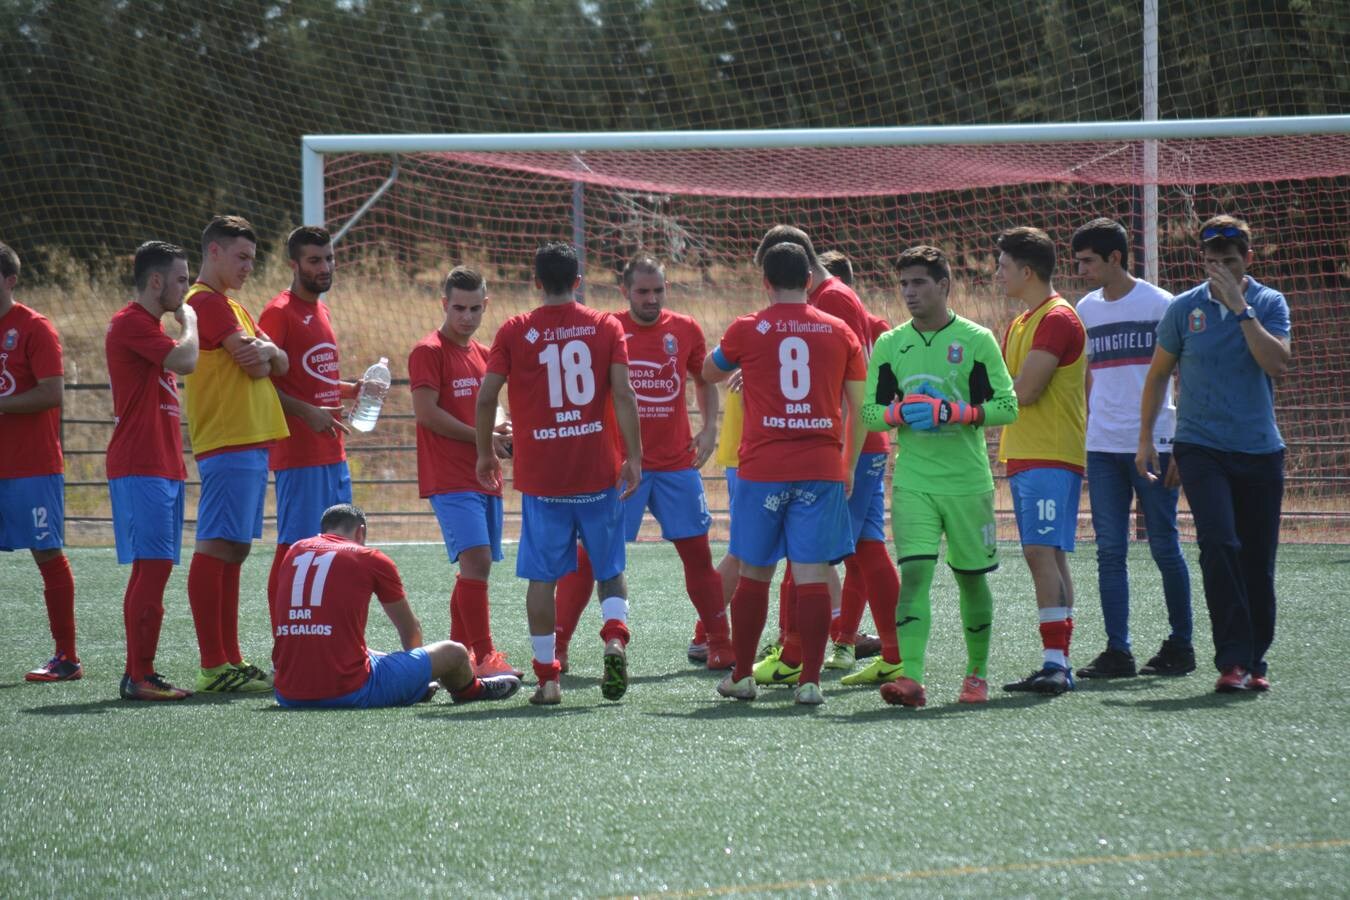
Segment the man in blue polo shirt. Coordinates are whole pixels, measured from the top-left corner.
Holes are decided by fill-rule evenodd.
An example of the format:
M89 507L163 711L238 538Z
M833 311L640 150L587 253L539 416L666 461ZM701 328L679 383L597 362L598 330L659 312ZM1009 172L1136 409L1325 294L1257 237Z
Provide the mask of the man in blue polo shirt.
M1276 608L1274 579L1284 475L1284 445L1275 420L1273 378L1285 375L1291 359L1289 310L1284 296L1246 274L1253 259L1250 228L1244 221L1223 214L1204 222L1199 233L1207 281L1177 296L1158 325L1157 342L1141 398L1141 420L1136 466L1149 480L1161 477L1153 432L1168 379L1180 362L1180 393L1172 458L1194 516L1205 593L1213 631L1218 692L1269 691L1265 655L1274 637Z

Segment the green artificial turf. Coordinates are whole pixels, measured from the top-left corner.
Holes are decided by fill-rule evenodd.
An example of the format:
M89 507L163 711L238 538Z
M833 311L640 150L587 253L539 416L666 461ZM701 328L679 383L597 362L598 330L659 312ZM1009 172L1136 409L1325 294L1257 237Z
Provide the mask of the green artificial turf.
M1280 551L1280 631L1270 657L1274 690L1269 695L1214 695L1208 626L1191 546L1200 671L1190 677L1081 683L1078 692L1052 700L995 691L987 708L955 705L964 659L951 576L937 576L928 669L929 707L916 711L886 707L872 688L844 688L827 672L825 707L796 708L788 688L767 688L750 704L718 699L713 675L690 666L683 655L693 617L677 556L668 545L631 548L632 686L617 705L601 700L598 612L588 609L575 640L561 708L530 708L523 692L504 704L451 705L443 695L427 706L371 712L282 712L268 699L198 697L181 704L128 704L116 698L123 657L121 598L127 573L108 550L73 550L84 681L51 685L25 685L21 674L50 653L39 577L26 552L0 556L0 732L0 896L106 895L509 896L1008 896L1340 894L1350 872L1350 707L1338 681L1350 632L1345 600L1350 548L1291 546ZM991 684L1020 677L1040 664L1029 577L1014 547L1004 546L1004 567L992 577L997 606ZM441 547L391 546L429 639L445 633L452 570ZM189 685L197 662L182 567L170 582L158 667L172 681ZM510 550L491 580L494 632L513 661L529 670L523 599ZM1131 556L1136 654L1147 659L1165 635L1160 583L1143 547ZM260 544L243 572L245 653L264 666L269 652L263 586L272 547ZM1079 600L1074 660L1082 666L1104 646L1090 545L1072 558ZM376 649L397 649L393 629L372 610L370 642Z

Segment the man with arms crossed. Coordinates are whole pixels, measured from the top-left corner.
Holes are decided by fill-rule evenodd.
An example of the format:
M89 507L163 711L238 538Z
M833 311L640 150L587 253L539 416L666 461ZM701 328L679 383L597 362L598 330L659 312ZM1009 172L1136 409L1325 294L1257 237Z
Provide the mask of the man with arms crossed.
M1143 390L1136 464L1140 475L1156 480L1163 471L1154 449L1153 433L1169 377L1180 366L1180 397L1173 457L1194 518L1205 594L1212 624L1219 692L1269 691L1266 654L1274 638L1276 612L1275 573L1284 477L1284 445L1275 420L1273 379L1285 375L1291 358L1289 309L1285 297L1246 274L1253 258L1250 227L1241 219L1221 214L1202 224L1199 239L1208 280L1176 297L1158 327L1158 339Z
M1023 553L1034 583L1043 648L1043 666L1024 679L1004 685L1005 690L1057 695L1074 688L1069 653L1072 625L1073 588L1066 555L1073 550L1085 457L1085 332L1072 306L1054 290L1051 283L1056 256L1053 240L1040 229L1019 226L1001 234L996 242L1000 253L995 277L1010 298L1019 300L1027 309L1011 322L1004 336L1003 354L1014 383L1019 410L1017 419L1002 430L999 457L1006 465Z
M1139 405L1145 377L1153 351L1156 328L1171 300L1171 294L1128 274L1128 234L1121 224L1101 217L1077 229L1070 244L1079 276L1094 288L1077 303L1076 310L1087 332L1087 480L1097 551L1098 585L1107 639L1107 649L1075 674L1082 678L1132 677L1137 673L1129 633L1129 588L1127 566L1132 499L1137 495L1143 509L1152 557L1161 574L1170 630L1159 651L1141 670L1143 674L1183 675L1194 670L1190 578L1180 545L1177 524L1178 486L1150 480L1135 472L1134 456L1139 430ZM1154 434L1162 471L1168 471L1176 415L1169 384Z
M59 335L46 317L13 299L20 272L20 259L12 248L0 242L0 551L29 548L44 583L44 598L56 653L44 664L24 675L30 683L78 680L84 672L76 649L75 588L70 564L62 549L64 536L64 482L60 427L63 396L63 356Z
M430 697L433 679L446 687L455 702L508 699L521 684L514 674L480 678L472 672L467 651L461 644L445 640L423 647L420 623L408 604L397 568L391 559L380 551L365 546L367 529L364 512L349 504L338 504L322 513L320 535L296 542L284 560L277 593L271 602L274 633L275 697L283 708L373 708L410 705ZM398 633L404 651L384 655L366 648L365 631L371 595L376 597Z
M248 312L226 292L239 290L253 270L257 239L248 221L236 216L215 217L204 230L202 268L186 299L198 315L200 346L197 368L185 378L185 405L191 445L201 478L195 550L188 574L188 593L202 661L195 689L200 692L264 692L272 689L270 676L243 659L238 636L240 572L254 539L261 536L270 444L288 435L282 408L269 376L285 374L289 358L255 324Z
M477 478L484 489L500 490L502 468L493 442L495 414L501 389L506 386L513 419L513 484L522 494L522 521L516 576L528 580L526 598L535 672L540 683L530 702L549 706L561 702L560 667L556 654L554 587L558 579L576 568L578 536L586 550L600 585L604 671L601 687L604 698L617 701L627 691L627 593L621 504L641 482L641 440L636 401L630 383L622 329L612 316L578 304L573 295L580 281L576 250L565 242L542 245L535 254L535 278L543 303L530 312L509 318L497 331L476 406ZM618 463L610 430L617 419L627 458Z
M713 565L707 533L712 522L699 470L715 450L719 388L703 381L702 367L707 347L702 329L692 317L666 309L667 284L662 264L644 253L631 259L622 273L621 291L630 309L615 316L624 330L630 379L638 404L643 452L641 485L623 504L625 536L629 542L637 539L645 510L650 509L660 525L663 539L673 543L683 563L686 591L697 612L709 645L705 666L711 670L728 669L734 663L720 577ZM558 592L558 652L561 657L592 590L589 561L579 560L578 570L560 581ZM687 379L693 378L702 427L696 435L692 433L686 402Z
M770 305L757 313L737 318L705 361L703 371L706 382L723 382L738 367L743 370L744 430L731 521L731 554L740 561L740 574L731 605L736 666L717 687L721 695L747 701L757 696L753 657L767 617L769 585L779 560L786 557L793 567L801 648L795 701L814 706L824 702L819 683L831 621L831 596L825 580L832 561L848 555L853 545L847 501L863 438L860 410L866 370L860 342L846 323L807 304L812 267L806 251L794 242L769 247L760 257ZM847 399L848 416L841 407L840 398Z
M184 521L186 468L183 462L180 407L175 376L193 372L198 358L197 320L194 310L184 302L189 285L187 251L172 244L150 240L136 250L133 274L137 297L113 316L104 340L114 411L114 429L107 448L106 465L118 562L132 567L123 602L127 650L125 671L119 688L122 699L165 702L184 699L193 693L168 683L155 669L155 658L164 614L163 595L173 567L179 562ZM182 328L177 342L166 334L160 320L169 312Z
M919 708L926 704L925 656L932 623L931 586L941 541L947 536L947 562L956 580L967 655L966 673L957 701L982 704L988 700L987 672L994 600L986 576L998 566L993 482L983 427L1005 425L1017 419L1017 400L997 342L989 330L952 312L948 305L951 278L949 264L940 249L918 245L903 252L897 261L902 295L912 320L880 337L869 363L863 418L869 430L897 429L898 448L892 492L893 529L902 576L896 619L904 674L881 686L881 695L887 703Z
M451 640L467 645L476 675L519 674L493 644L489 618L488 583L492 562L502 560L501 540L503 517L501 489L488 490L478 482L475 422L477 395L486 371L489 349L473 339L488 303L485 280L476 270L459 265L446 276L442 301L444 316L442 326L419 341L409 354L408 367L416 424L419 495L429 500L440 526L451 562L458 562L459 570L450 598ZM506 423L494 429L494 449L499 457L509 455L511 438Z
M318 534L320 517L329 506L352 501L351 478L346 460L343 436L349 430L342 420L342 401L357 397L359 383L340 381L339 352L327 305L320 298L333 286L334 254L329 232L318 226L302 226L292 231L287 240L288 261L293 273L292 285L271 300L261 314L257 324L291 361L288 370L272 377L284 413L290 436L274 442L269 451L269 467L275 474L277 545L268 581L269 602L274 596L279 568L292 542Z

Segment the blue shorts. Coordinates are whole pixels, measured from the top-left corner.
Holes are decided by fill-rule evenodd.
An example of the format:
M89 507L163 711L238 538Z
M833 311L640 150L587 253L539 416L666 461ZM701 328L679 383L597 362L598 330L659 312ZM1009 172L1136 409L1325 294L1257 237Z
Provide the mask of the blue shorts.
M500 496L468 491L430 495L428 499L439 523L450 561L455 563L462 552L477 546L490 546L492 561L501 561L503 557L501 541L503 522L503 502Z
M370 676L363 686L343 696L318 700L290 700L274 691L278 705L284 708L340 708L363 709L405 706L417 703L425 696L432 677L431 661L424 647L411 650L385 654L367 650L371 666Z
M516 572L518 577L541 582L553 582L576 569L576 544L579 537L589 556L596 579L603 582L624 572L625 556L622 523L622 508L616 487L598 493L555 497L522 495L522 523L518 548Z
M20 478L0 479L0 550L7 551L18 549L47 550L63 547L64 527L64 475L58 474Z
M649 507L661 528L662 539L670 541L707 534L711 521L702 479L697 470L691 468L672 471L643 471L639 488L626 500L622 501L626 540L633 541L637 538L645 510Z
M198 468L201 478L201 495L198 505L197 540L220 539L240 543L248 543L261 536L268 470L268 452L265 447L217 454L198 461Z
M855 545L860 540L872 540L885 542L885 474L888 454L884 453L868 453L860 456L854 475L853 491L848 500L848 507L852 528L852 535Z
M739 481L738 476L738 467L726 467L725 472L728 500L729 507L735 495L737 485Z
M275 471L275 485L277 520L277 543L291 544L320 533L320 524L323 512L333 505L352 502L351 477L347 462L341 461L329 465L300 467Z
M1022 471L1009 478L1014 511L1022 545L1052 546L1065 552L1074 552L1077 520L1083 478L1080 474L1061 468L1045 467Z
M126 476L108 480L118 564L129 564L137 560L169 560L176 565L180 560L185 507L185 483L181 480L150 476Z
M740 479L732 505L730 553L745 563L756 566L773 566L782 558L799 563L825 563L845 557L854 552L850 520L842 482L817 480L782 482L760 482Z

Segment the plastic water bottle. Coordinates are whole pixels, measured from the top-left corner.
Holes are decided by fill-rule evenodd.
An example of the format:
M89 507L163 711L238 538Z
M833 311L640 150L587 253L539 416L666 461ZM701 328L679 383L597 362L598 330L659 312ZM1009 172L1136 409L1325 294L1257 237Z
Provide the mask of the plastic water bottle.
M383 402L390 388L392 380L387 358L381 357L378 362L369 367L363 377L357 402L350 415L349 425L358 432L369 432L373 430L379 417Z

